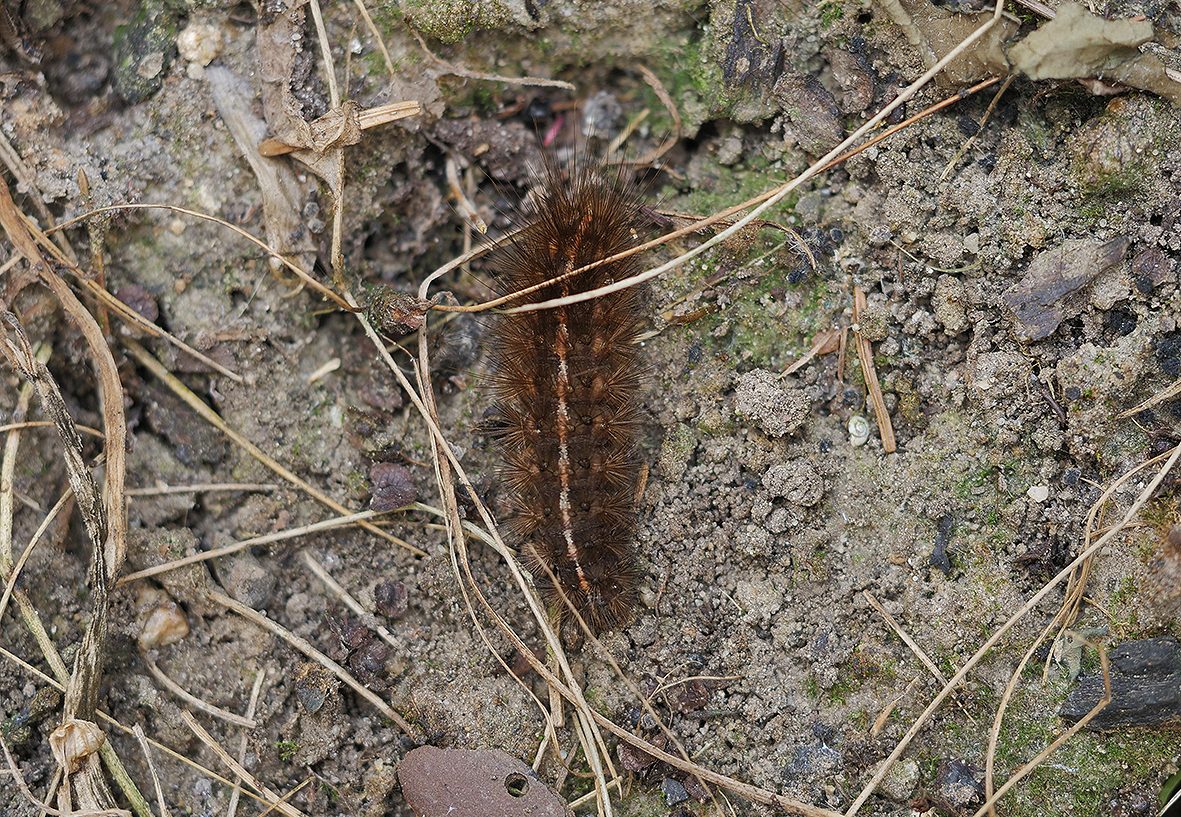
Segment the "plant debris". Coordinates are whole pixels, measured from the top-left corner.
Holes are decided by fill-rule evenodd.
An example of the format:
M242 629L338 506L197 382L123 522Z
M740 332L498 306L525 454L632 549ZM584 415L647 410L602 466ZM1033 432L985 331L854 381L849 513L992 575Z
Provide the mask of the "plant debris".
M1004 293L1003 300L1016 319L1022 334L1030 341L1042 340L1055 332L1062 321L1079 313L1084 305L1074 296L1099 276L1122 262L1130 242L1126 237L1120 236L1105 242L1089 239L1069 240L1036 256L1029 266L1023 278Z
M1154 39L1153 25L1145 19L1109 20L1089 12L1080 5L1068 1L1059 7L1055 16L1010 49L1008 55L1014 68L1034 80L1055 79L1099 79L1103 85L1093 87L1099 93L1112 93L1111 84L1116 83L1154 92L1177 104L1181 104L1181 82L1170 77L1160 59L1152 54L1142 53L1138 47Z
M1181 722L1181 644L1172 636L1127 642L1112 649L1110 654L1112 695L1111 703L1086 725L1087 730L1101 731L1128 726L1156 726ZM1060 709L1060 716L1072 723L1077 722L1093 708L1103 695L1103 680L1101 672L1083 675Z

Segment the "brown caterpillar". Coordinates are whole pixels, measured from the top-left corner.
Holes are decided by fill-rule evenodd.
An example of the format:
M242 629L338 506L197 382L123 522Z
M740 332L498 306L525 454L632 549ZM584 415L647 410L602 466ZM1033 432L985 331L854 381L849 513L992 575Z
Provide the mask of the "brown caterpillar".
M509 527L519 538L537 583L559 619L568 611L549 574L553 574L570 603L596 632L616 626L628 620L635 602L637 577L634 553L637 409L640 374L636 341L643 323L642 296L635 287L563 307L499 316L491 327L492 386L500 422L498 437L503 456L502 482L509 496ZM575 168L566 177L550 162L528 226L494 255L493 265L498 285L506 294L553 280L566 273L635 246L642 209L638 192L625 180L598 167ZM638 273L640 266L633 255L547 286L511 304L533 303L590 290Z

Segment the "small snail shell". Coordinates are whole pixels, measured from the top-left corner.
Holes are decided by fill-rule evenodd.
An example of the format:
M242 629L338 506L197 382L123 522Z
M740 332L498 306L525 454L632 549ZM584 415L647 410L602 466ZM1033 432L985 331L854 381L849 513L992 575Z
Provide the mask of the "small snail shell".
M866 417L859 415L852 415L848 423L848 429L850 442L852 446L859 447L863 445L868 441L870 434L870 424Z
M60 726L51 733L49 740L52 752L59 765L71 772L77 771L86 757L99 750L106 739L105 733L93 722L74 719Z

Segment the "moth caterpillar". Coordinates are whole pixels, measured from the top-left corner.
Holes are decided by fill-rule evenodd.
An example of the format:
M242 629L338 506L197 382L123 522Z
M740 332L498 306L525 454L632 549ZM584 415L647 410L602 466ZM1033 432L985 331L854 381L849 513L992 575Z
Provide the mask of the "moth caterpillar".
M636 340L643 324L642 295L634 287L593 299L555 308L498 316L491 328L491 386L499 421L498 438L502 455L502 483L509 496L509 527L518 537L536 582L559 619L568 613L551 573L567 599L595 632L625 623L635 603L637 579L634 549L636 479L639 471L636 449L640 371ZM497 286L507 293L551 282L512 305L542 301L583 292L632 276L640 270L634 255L555 282L566 273L635 246L642 209L637 190L619 174L591 164L564 173L549 161L527 225L492 257Z

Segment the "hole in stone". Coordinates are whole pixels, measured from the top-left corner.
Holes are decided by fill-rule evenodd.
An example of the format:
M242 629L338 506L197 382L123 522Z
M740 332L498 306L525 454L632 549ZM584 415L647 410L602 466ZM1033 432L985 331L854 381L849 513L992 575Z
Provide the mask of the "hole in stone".
M505 778L504 784L507 791L511 796L518 798L523 796L528 792L529 784L528 778L524 775L519 773L512 773Z

